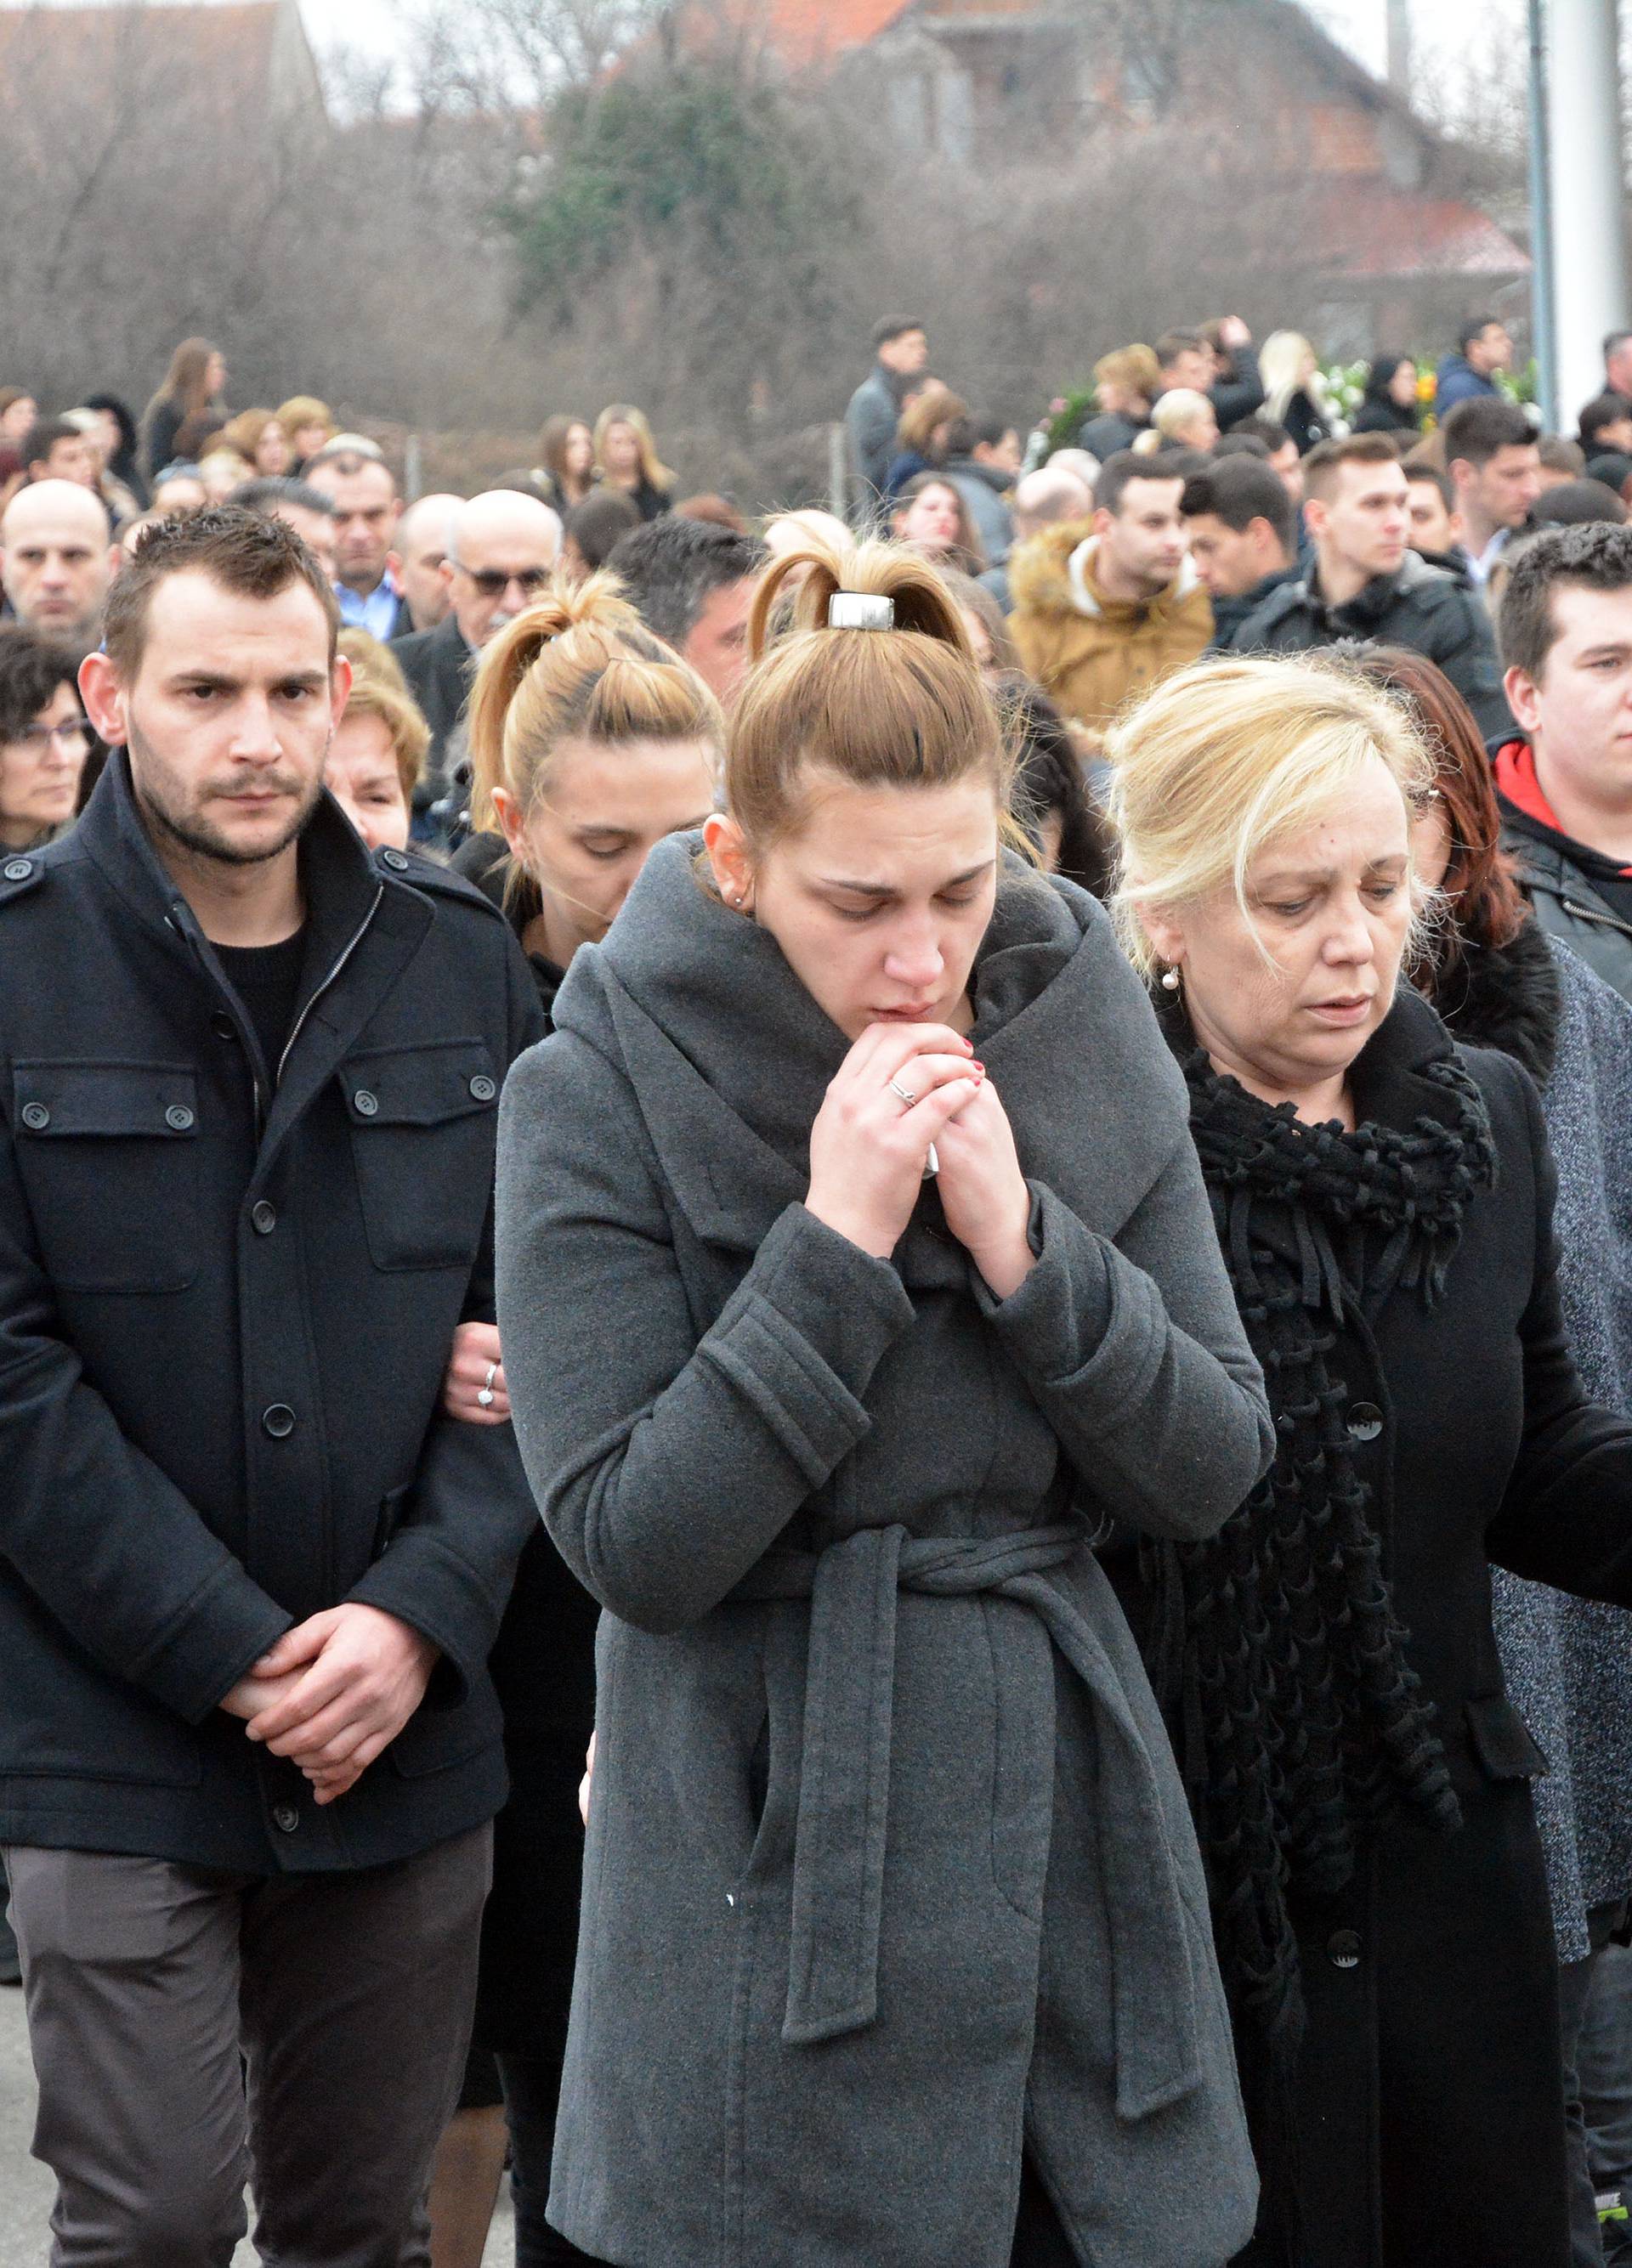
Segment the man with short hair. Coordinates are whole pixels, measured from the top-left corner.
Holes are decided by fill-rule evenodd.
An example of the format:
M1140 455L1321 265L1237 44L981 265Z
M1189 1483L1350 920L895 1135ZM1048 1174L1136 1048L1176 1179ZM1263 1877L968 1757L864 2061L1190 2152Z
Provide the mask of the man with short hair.
M1159 394L1179 387L1201 393L1211 399L1221 431L1259 410L1266 396L1250 329L1240 317L1229 317L1218 328L1220 344L1230 359L1225 363L1205 332L1192 328L1175 328L1158 338L1155 350L1160 372Z
M1498 397L1469 399L1459 403L1444 420L1443 432L1445 467L1455 490L1462 543L1475 585L1483 589L1499 556L1514 534L1528 522L1541 490L1536 437L1521 409Z
M905 384L927 366L928 350L926 330L919 318L898 314L884 318L874 332L875 368L854 391L845 414L853 468L859 487L859 524L865 526L875 519L882 508Z
M1557 435L1543 435L1538 438L1538 458L1543 494L1548 487L1584 476L1586 470L1586 455L1576 442Z
M336 557L336 591L343 622L386 643L414 628L396 574L395 537L402 509L395 482L382 457L334 442L319 452L305 468L304 482L327 497L332 506Z
M415 799L415 833L419 840L447 838L457 816L451 811L434 815L462 762L464 711L478 652L545 588L559 556L563 524L553 508L515 490L491 490L457 505L450 527L450 547L440 572L449 593L449 612L436 627L399 637L392 648L432 733L431 752Z
M1310 571L1274 593L1236 632L1233 652L1302 652L1344 639L1403 644L1435 661L1467 701L1487 737L1510 728L1488 622L1478 596L1448 573L1429 565L1407 548L1410 531L1407 474L1390 435L1367 432L1321 443L1303 460L1308 492L1303 512L1316 555Z
M1511 339L1504 325L1494 316L1483 313L1466 320L1458 331L1456 351L1444 357L1436 372L1435 418L1442 423L1451 409L1464 401L1500 397L1494 373L1510 368L1513 350Z
M1024 666L1066 713L1095 728L1104 724L1127 696L1202 652L1212 633L1212 614L1207 593L1188 552L1180 504L1188 469L1163 457L1122 452L1102 467L1090 526L1074 522L1045 529L1011 556L1010 573L1014 606L1008 623Z
M1632 398L1612 389L1599 394L1583 407L1578 422L1579 444L1585 464L1606 453L1626 453L1632 451Z
M369 854L323 790L323 764L350 684L329 584L299 539L277 519L220 507L158 524L113 586L103 648L81 666L81 691L114 755L71 835L0 870L0 1819L40 2099L34 2147L56 2176L53 2258L63 2268L223 2268L243 2234L248 2179L264 2257L329 2268L398 2261L462 2076L494 1815L506 1788L497 1704L485 1667L521 1548L537 1522L510 1430L461 1424L441 1404L455 1327L493 1319L492 1184L498 1089L540 1027L535 990L506 923L454 877L395 850Z
M1608 333L1604 341L1605 383L1607 389L1632 396L1632 331L1616 330Z
M318 559L333 584L337 564L333 504L329 497L300 478L291 476L264 476L239 484L226 499L231 504L281 520L293 527Z
M1437 466L1421 459L1403 463L1407 480L1410 548L1420 556L1468 582L1467 558L1460 545L1460 528L1455 508L1455 492L1449 475Z
M1228 650L1240 627L1273 593L1297 578L1296 512L1281 482L1269 466L1247 455L1237 455L1212 463L1187 481L1180 501L1193 559L1212 600L1215 650Z
M395 539L396 576L410 618L397 634L433 629L445 619L451 601L447 584L440 571L447 556L453 517L463 499L452 493L436 493L418 498L404 510L398 522Z
M1011 509L1013 543L1008 563L984 571L977 579L994 595L1006 615L1012 611L1010 570L1015 550L1045 528L1067 521L1086 520L1094 507L1094 489L1076 469L1052 460L1020 479L1014 490Z
M19 489L0 519L0 579L11 615L21 624L70 648L78 662L100 641L103 610L119 561L106 507L93 492L77 482L52 479Z
M82 430L68 418L52 417L38 419L25 438L20 454L30 483L52 480L63 481L97 491L100 468L96 451Z
M771 556L767 547L757 538L712 523L671 515L637 528L617 542L606 564L619 578L648 628L683 656L727 708L734 703L748 667L747 630L757 583Z

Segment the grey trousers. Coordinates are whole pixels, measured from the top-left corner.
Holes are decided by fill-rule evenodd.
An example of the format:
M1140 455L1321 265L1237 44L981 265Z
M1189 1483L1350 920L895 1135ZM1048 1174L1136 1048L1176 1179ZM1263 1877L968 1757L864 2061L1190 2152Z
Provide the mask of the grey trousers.
M482 1828L394 1866L355 1872L260 1878L110 1854L11 1845L5 1852L40 2099L33 2153L56 2174L52 2268L226 2268L246 2227L245 2182L255 2195L257 2250L274 2268L393 2268L410 2257L436 2143L457 2099L472 2021L480 1920L491 1874L491 1828Z

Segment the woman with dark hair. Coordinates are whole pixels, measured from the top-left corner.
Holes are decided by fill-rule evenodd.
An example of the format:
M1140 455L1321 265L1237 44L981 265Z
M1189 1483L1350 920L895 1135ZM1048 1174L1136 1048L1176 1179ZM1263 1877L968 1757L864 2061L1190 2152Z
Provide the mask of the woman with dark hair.
M1015 812L1031 839L1044 871L1060 875L1103 901L1107 896L1114 865L1114 840L1086 789L1082 760L1066 719L1045 693L1020 673L999 680L995 691L1015 747L1018 766L1015 791Z
M76 662L72 653L23 628L0 627L0 851L10 855L39 848L67 830L83 804L87 759L102 745L86 718L78 691Z
M149 479L177 457L180 437L188 428L194 447L213 423L216 429L225 423L227 414L221 399L228 374L225 359L210 341L199 335L183 340L175 350L164 380L150 401L143 419L142 453L144 473Z
M1554 1225L1563 1314L1584 1387L1602 1404L1632 1415L1632 1006L1536 922L1501 843L1501 819L1489 762L1475 721L1460 696L1431 661L1402 648L1362 652L1355 666L1407 704L1436 758L1433 788L1416 825L1416 857L1423 884L1438 888L1443 909L1418 983L1460 1042L1499 1049L1522 1064L1540 1087L1559 1185ZM1579 2104L1580 2034L1632 1888L1632 1624L1624 1612L1521 1580L1493 1569L1495 1629L1509 1690L1548 1761L1533 1788L1560 1962L1564 2062L1571 2117L1572 2216L1580 2260L1598 2257L1597 2189L1621 2187L1632 2162L1589 2166Z
M1411 435L1414 439L1421 437L1421 406L1417 391L1417 369L1413 357L1384 353L1375 358L1367 372L1362 400L1353 419L1351 430L1356 432L1380 431Z
M954 482L943 474L929 470L909 481L895 504L890 525L892 537L938 567L955 568L971 578L984 571L988 563L964 496Z
M1191 1095L1191 1120L1222 1252L1278 1422L1275 1465L1215 1540L1144 1550L1136 1593L1148 1657L1176 1727L1209 1863L1214 1911L1265 2195L1252 2268L1564 2268L1571 2251L1554 1934L1530 1789L1545 1760L1505 1690L1491 1612L1491 1565L1591 1598L1632 1604L1632 1425L1587 1398L1559 1307L1554 1169L1536 1088L1518 1063L1487 1047L1460 1048L1404 973L1428 943L1420 816L1444 763L1403 703L1341 663L1230 658L1192 665L1119 717L1105 743L1122 859L1114 906L1126 944L1151 981ZM1511 905L1490 871L1487 934L1510 943Z
M107 471L130 493L139 511L147 509L150 496L138 464L138 436L135 416L125 401L108 393L95 393L86 396L84 408L100 413L107 423L108 451L106 460Z
M585 419L558 412L547 419L541 431L538 446L538 463L531 474L547 499L563 518L588 497L594 483L595 445L592 428Z

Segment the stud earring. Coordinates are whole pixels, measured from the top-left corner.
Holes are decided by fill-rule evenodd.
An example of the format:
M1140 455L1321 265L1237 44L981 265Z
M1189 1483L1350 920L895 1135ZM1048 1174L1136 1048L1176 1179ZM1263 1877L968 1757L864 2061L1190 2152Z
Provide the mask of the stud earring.
M1181 988L1181 977L1178 967L1175 964L1165 971L1160 980L1163 988L1171 993L1178 994Z

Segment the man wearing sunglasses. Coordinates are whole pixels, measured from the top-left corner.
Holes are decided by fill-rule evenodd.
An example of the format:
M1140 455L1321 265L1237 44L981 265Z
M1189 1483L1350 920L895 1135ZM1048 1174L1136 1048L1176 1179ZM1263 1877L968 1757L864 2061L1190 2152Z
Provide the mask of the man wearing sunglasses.
M432 732L428 758L415 799L414 833L418 840L449 839L464 795L457 779L463 762L464 709L476 659L482 648L539 593L554 571L563 533L559 515L539 500L516 490L493 490L462 503L453 516L450 549L440 570L449 590L449 613L434 629L399 637L392 647Z

